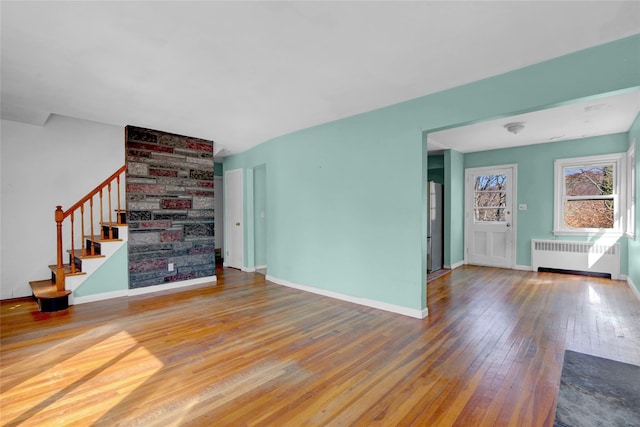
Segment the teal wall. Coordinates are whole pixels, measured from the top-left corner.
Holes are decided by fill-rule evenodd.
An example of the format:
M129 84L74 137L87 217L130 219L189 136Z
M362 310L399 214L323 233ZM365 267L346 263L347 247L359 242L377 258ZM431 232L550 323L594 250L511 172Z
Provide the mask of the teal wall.
M444 155L428 155L428 180L433 181L437 183L444 184L445 180Z
M629 138L629 145L635 138L636 148L636 192L635 196L636 204L635 235L635 239L629 239L628 256L628 276L636 288L640 291L640 115L638 115L628 134Z
M444 192L445 203L444 204L445 217L444 226L444 266L450 267L460 263L464 260L464 155L454 150L446 150L444 154L445 175Z
M222 176L223 174L223 165L222 163L214 162L214 176Z
M91 275L74 291L74 297L80 297L116 291L128 291L128 246L125 244L112 255Z
M266 163L268 171L266 185L269 208L267 219L267 261L270 276L296 283L419 310L426 308L424 285L426 206L424 193L427 164L424 135L430 131L534 110L603 94L640 86L640 64L636 58L640 47L640 36L634 36L507 73L370 112L285 135L266 142L246 152L224 158L224 171L242 167L253 188L253 168ZM462 260L461 224L450 222L449 264ZM449 160L454 169L450 171L451 185L463 180L464 155L451 151ZM462 194L451 193L450 212L462 212ZM249 238L245 229L245 263L255 262L254 255L246 253ZM254 205L253 190L244 194L245 205ZM245 221L245 227L254 229L252 218Z
M267 209L266 176L267 172L266 165L262 165L254 169L254 233L255 237L254 242L255 266L262 266L267 265L266 253L267 247L267 228L266 223Z
M471 168L509 164L517 164L517 198L514 202L514 212L517 218L516 265L531 266L531 239L556 239L553 234L554 208L554 159L590 156L626 152L628 145L627 133L616 134L582 139L525 146L505 149L468 153L464 157L464 168ZM627 238L620 239L622 257L621 274L627 274ZM527 211L517 211L518 204L527 204ZM589 240L585 238L576 238L572 240ZM571 239L564 236L560 239Z

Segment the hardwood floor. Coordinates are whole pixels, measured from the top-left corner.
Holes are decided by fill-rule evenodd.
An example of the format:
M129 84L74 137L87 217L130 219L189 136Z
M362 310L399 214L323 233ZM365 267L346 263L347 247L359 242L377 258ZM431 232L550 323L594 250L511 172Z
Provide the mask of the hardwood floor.
M79 305L58 313L38 313L35 302L27 299L7 301L1 303L1 424L8 426L58 425L151 426L188 425L282 425L552 426L564 351L569 349L640 365L640 304L625 282L548 273L537 273L465 266L429 283L429 318L419 320L346 303L265 282L265 276L228 269L218 271L218 285L204 285L184 290Z

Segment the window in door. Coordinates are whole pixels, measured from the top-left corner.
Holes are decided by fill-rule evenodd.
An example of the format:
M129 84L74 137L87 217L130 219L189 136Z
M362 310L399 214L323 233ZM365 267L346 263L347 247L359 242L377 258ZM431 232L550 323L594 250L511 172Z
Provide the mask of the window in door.
M506 175L483 175L474 177L474 222L506 222Z

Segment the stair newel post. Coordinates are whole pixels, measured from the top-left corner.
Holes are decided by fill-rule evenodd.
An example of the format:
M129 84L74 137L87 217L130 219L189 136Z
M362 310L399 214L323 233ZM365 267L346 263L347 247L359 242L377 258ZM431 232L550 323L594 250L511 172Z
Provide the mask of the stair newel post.
M90 235L93 235L94 231L93 214L93 196L89 199L90 209ZM91 255L95 255L95 250L94 239L92 238L90 239L91 245Z
M107 186L108 192L108 209L109 225L108 230L109 228L109 234L108 238L113 240L112 215L112 205L111 201L112 197L111 190L111 182L109 182Z
M56 287L58 291L63 291L65 288L65 276L63 262L63 255L62 232L62 223L64 219L64 213L62 210L62 206L57 206L55 211L54 216L56 222L57 236L57 254L56 277Z

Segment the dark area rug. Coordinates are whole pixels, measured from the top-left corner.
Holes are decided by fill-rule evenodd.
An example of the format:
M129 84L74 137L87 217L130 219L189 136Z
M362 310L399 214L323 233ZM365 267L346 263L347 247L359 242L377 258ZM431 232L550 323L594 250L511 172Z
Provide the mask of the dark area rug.
M558 397L554 427L627 426L640 427L640 366L628 364L572 351L566 349Z

